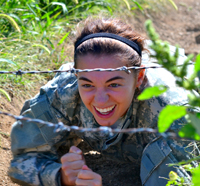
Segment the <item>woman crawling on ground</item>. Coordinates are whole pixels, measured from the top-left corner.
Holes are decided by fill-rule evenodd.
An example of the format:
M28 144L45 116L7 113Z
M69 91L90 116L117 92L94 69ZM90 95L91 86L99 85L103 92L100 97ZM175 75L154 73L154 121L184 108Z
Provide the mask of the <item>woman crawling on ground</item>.
M190 177L185 171L176 167L168 167L167 164L189 159L192 157L191 153L196 147L195 142L178 140L166 139L152 133L120 134L104 134L96 132L84 132L54 131L54 127L43 124L39 124L24 121L22 126L18 120L13 126L11 135L12 143L13 159L9 170L9 174L14 181L25 185L60 186L60 185L95 186L102 186L102 176L92 171L86 164L81 150L75 146L83 139L87 143L95 150L100 152L104 157L121 162L129 162L134 166L139 166L142 185L149 186L160 186L165 185L167 181L160 176L167 178L170 171L175 171L179 176L184 177L187 181ZM139 128L146 127L156 128L158 116L162 108L169 104L175 104L182 105L187 103L187 92L175 87L175 80L173 76L164 69L149 69L145 70L116 71L110 72L106 71L96 72L61 73L57 74L51 81L41 88L40 93L33 98L25 102L21 114L27 117L40 119L54 123L62 122L66 125L70 126L74 125L87 128L97 128L101 126L105 126L114 129ZM117 19L99 19L93 20L89 19L85 21L84 26L80 31L75 42L74 59L74 68L79 69L114 68L136 66L141 66L141 63L147 61L146 54L142 59L142 55L145 51L144 38L135 32L131 26ZM167 93L162 96L145 101L139 101L137 97L145 87L159 84L165 85L171 87ZM173 123L170 130L176 132L186 119L182 118ZM62 66L61 70L69 69L72 64L69 63ZM64 154L61 152L62 147L68 147L69 151ZM193 144L187 147L189 143Z

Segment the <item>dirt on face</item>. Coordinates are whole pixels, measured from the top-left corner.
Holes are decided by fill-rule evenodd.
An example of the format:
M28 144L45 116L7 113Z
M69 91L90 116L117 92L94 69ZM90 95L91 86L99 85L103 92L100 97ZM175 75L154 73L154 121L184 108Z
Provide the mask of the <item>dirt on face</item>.
M130 14L127 18L128 22L135 26L136 31L140 32L141 34L145 35L144 24L145 20L149 18L153 20L154 27L159 34L162 40L166 40L173 45L178 44L180 47L185 49L186 54L196 54L200 53L200 2L196 0L174 0L178 7L178 12L172 7L168 7L160 12L158 11L149 13L148 11L144 14L140 13L134 17L130 17ZM102 157L100 153L92 151L88 146L81 142L80 147L84 152L87 164L91 168L96 172L102 175L103 179L103 185L106 186L112 185L113 186L132 185L137 186L141 185L139 177L139 169L130 164L119 164L115 162L102 159ZM10 145L10 140L9 136L11 128L11 126L14 121L13 119L0 115L0 156L1 160L0 165L0 185L7 186L15 186L19 184L12 183L10 179L7 175L7 171L9 166L9 163L12 157ZM25 99L23 98L12 96L12 102L10 103L1 96L0 99L0 110L8 112L13 114L18 115ZM36 89L39 91L39 88Z

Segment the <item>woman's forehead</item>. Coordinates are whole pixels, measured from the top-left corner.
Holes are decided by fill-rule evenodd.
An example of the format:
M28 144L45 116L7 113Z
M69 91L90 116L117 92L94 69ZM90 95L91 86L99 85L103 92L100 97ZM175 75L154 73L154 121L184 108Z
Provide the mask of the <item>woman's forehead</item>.
M125 73L121 72L122 73L112 72L87 72L89 73L85 72L87 73L79 73L78 76L78 80L81 80L94 83L109 83L115 81L126 81L128 77L127 77Z
M80 56L78 59L77 64L77 68L80 69L87 69L104 68L118 68L126 65L126 62L123 61L123 59L121 59L115 55L111 54L111 55L106 54L96 55L90 54L86 54L88 55Z

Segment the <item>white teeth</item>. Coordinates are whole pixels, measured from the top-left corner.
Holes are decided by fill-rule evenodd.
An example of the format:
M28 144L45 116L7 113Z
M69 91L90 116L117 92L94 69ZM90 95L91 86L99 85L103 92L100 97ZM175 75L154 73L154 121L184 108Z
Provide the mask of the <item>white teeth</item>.
M102 109L100 108L95 107L97 111L98 111L103 114L104 114L112 110L115 106L114 104L114 106L107 108Z

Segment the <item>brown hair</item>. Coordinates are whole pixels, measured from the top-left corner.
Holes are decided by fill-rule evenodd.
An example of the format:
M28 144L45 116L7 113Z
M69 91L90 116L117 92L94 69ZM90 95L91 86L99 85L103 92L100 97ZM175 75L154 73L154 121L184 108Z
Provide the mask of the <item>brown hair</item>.
M115 55L127 62L126 66L140 66L141 64L141 58L136 51L127 45L119 41L109 38L93 38L83 42L83 43L78 46L74 53L74 60L75 64L74 65L76 69L78 57L83 56L89 53L91 54L100 55L102 54ZM78 25L77 32L77 37L75 41L74 46L80 40L84 37L91 34L103 32L116 34L120 36L128 39L137 43L143 52L144 49L145 51L144 44L144 37L134 31L134 29L123 21L122 20L109 18L110 19L102 19L104 18L94 19L89 18L82 24L84 24L82 29L80 31L80 25Z

